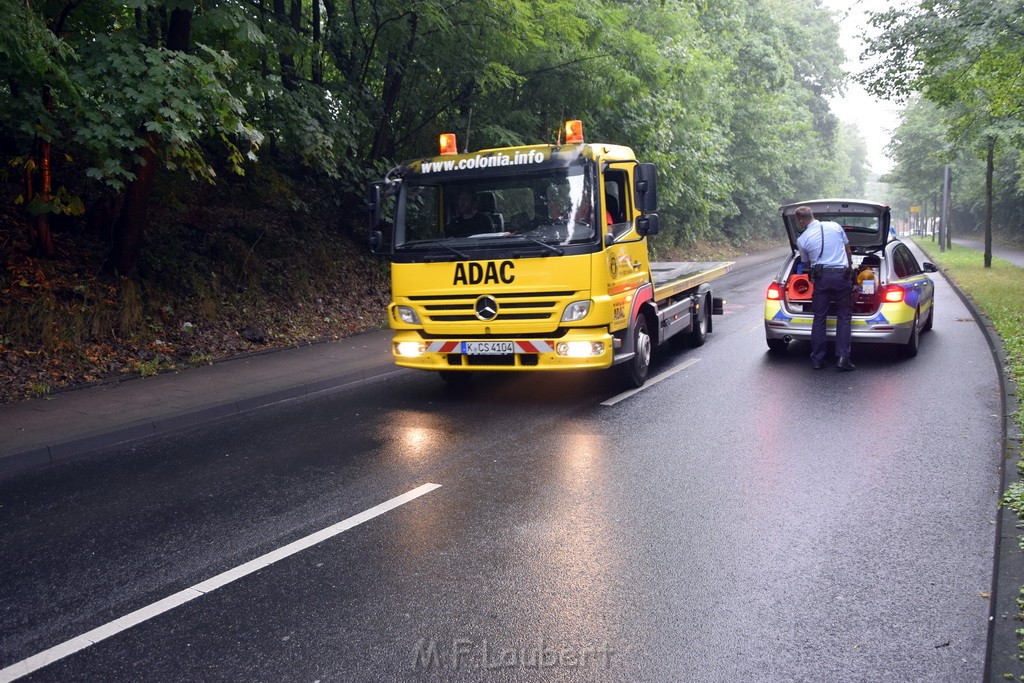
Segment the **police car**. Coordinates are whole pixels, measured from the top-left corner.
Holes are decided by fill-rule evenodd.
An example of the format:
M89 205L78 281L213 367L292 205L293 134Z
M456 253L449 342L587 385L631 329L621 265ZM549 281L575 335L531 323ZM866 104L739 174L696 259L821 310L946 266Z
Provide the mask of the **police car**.
M890 209L887 205L864 200L836 199L816 199L781 206L781 213L792 251L766 292L764 322L767 344L772 352L783 352L793 340L810 341L813 318L812 307L813 284L808 277L808 265L801 262L797 241L804 228L795 221L795 210L801 206L809 206L817 220L838 222L846 232L853 254L852 263L855 286L851 335L853 343L887 344L901 347L907 356L917 355L920 334L932 328L934 317L934 284L926 273L938 271L931 262L919 263L907 245L901 242L890 229ZM834 340L836 317L831 309L827 324L828 338Z

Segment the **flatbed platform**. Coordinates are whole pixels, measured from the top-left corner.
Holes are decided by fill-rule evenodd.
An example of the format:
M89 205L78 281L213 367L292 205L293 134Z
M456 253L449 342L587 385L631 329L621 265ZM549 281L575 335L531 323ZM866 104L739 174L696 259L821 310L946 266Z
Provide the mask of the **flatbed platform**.
M650 264L652 279L655 291L654 296L655 300L661 300L700 285L722 276L729 272L734 264L731 260L719 262L655 262Z

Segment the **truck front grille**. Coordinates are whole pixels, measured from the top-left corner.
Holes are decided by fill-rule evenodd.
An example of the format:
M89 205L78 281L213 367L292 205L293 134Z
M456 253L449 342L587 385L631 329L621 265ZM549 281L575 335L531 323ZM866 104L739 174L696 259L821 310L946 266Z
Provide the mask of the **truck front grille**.
M498 304L497 316L488 322L521 321L529 320L542 321L550 320L561 311L560 304L565 303L576 292L539 292L533 293L498 294L492 295ZM424 296L409 296L410 301L420 305L427 322L478 322L479 318L475 315L474 304L481 295Z
M518 354L475 356L466 356L458 354L448 354L447 359L449 366L496 367L511 367L515 366L536 367L539 363L537 354Z

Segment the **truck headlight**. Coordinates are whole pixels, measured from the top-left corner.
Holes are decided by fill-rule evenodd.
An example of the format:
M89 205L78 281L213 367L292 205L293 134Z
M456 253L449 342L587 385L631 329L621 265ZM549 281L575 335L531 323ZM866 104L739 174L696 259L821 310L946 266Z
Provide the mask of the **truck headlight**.
M395 354L402 357L418 357L423 355L426 351L426 346L421 342L399 342L395 344Z
M588 300L578 301L573 302L567 305L561 318L561 322L574 322L584 319L589 313L592 301Z
M600 356L604 355L605 347L604 342L573 341L575 342L560 342L555 346L556 353L560 356L574 358L580 358Z
M400 320L405 323L417 325L421 324L417 313L412 307L401 305L396 307L397 314Z

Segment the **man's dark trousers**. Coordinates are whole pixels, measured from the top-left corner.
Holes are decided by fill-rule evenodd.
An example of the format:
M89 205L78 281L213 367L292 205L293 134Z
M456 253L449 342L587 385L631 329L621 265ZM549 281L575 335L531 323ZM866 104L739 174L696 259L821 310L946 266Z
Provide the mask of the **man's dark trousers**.
M841 357L851 357L852 284L849 278L844 276L844 268L834 270L825 270L814 286L812 301L813 320L811 342L812 347L811 358L812 364L823 364L825 359L827 342L826 326L828 310L833 301L836 305L836 356Z

